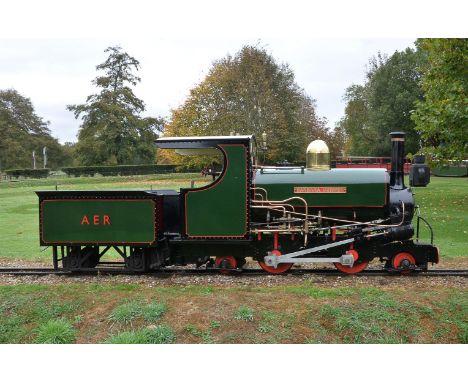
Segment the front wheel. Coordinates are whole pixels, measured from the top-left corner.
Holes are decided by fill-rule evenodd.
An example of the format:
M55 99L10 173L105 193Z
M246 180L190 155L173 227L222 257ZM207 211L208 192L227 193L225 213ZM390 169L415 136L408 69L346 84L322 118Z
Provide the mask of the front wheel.
M416 265L416 261L415 259L410 253L406 252L402 252L398 253L393 257L391 261L393 269L401 272L401 274L409 274L411 273L413 269L412 268Z

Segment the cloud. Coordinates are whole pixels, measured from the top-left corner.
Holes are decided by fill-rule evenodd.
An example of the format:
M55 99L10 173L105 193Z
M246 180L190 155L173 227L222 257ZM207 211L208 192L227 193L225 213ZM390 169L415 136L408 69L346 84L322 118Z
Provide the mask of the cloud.
M143 80L135 89L135 94L146 102L148 115L170 116L170 110L179 106L185 99L194 85L203 80L213 61L223 57L228 53L233 55L245 44L259 44L266 47L279 62L288 63L295 73L297 82L309 95L317 100L318 114L328 118L331 128L343 113L344 105L342 99L345 88L353 83L361 83L364 78L365 65L370 57L380 51L389 54L413 45L413 39L297 39L292 42L288 38L274 39L247 39L243 38L217 39L166 39L156 38L136 39L128 38L121 41L111 39L0 39L0 83L3 88L14 88L31 99L39 115L50 122L51 131L61 142L75 141L79 123L70 112L65 109L68 104L83 103L88 95L93 94L96 90L90 83L97 74L95 67L106 59L105 48L111 45L119 44L131 55L137 58L141 64L140 76Z

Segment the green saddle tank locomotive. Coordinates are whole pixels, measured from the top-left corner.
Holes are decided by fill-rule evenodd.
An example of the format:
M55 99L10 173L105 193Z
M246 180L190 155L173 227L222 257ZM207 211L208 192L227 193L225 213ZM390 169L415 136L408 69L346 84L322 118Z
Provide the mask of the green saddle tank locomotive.
M155 145L161 149L175 149L180 153L221 153L224 166L214 182L202 187L173 190L65 191L39 191L40 215L40 245L52 247L54 267L76 272L102 266L101 257L112 248L122 257L121 266L132 272L145 272L172 266L192 264L216 268L225 273L241 270L249 258L253 259L267 272L275 274L287 272L294 264L315 263L330 263L344 273L356 273L364 270L372 259L380 259L387 270L406 273L415 270L426 270L429 263L439 263L439 251L433 244L431 228L431 244L419 241L419 223L424 220L415 206L412 190L405 186L403 173L404 151L404 133L392 133L392 165L389 173L384 169L331 169L328 149L324 141L314 141L308 146L306 167L275 167L257 165L255 136L171 137L158 139ZM420 162L411 169L410 186L426 186L429 182L429 168ZM416 220L417 232L415 238L412 220Z

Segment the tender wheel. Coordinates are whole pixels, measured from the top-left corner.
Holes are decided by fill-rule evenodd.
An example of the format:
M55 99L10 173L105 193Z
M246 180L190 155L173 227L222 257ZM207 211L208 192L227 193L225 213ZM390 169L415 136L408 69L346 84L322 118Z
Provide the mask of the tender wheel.
M220 272L226 275L230 273L232 271L229 269L234 269L237 267L237 263L236 259L232 256L217 256L215 262L215 266L223 269L220 269Z
M286 263L278 264L277 268L271 267L273 266L269 266L264 262L260 261L258 262L261 268L269 273L274 274L281 274L286 272L290 270L293 265L292 263ZM281 252L278 250L273 250L271 253L272 255L281 256Z
M127 270L134 272L143 272L148 270L147 257L146 255L145 257L145 251L141 248L133 248L131 255L126 258L125 259L125 265Z
M410 253L406 252L401 252L397 254L392 258L392 267L397 270L401 271L401 274L408 274L412 272L412 269L409 267L416 265L416 263L415 259Z
M64 269L73 270L79 270L83 268L95 268L98 263L100 258L99 247L87 246L82 249L81 246L72 246L68 248L67 255L63 260L63 265Z
M351 274L355 274L360 272L367 268L369 262L365 261L357 263L359 256L358 252L355 250L349 250L348 253L353 255L354 260L355 262L352 267L347 266L340 263L334 263L335 267L340 271L344 273Z

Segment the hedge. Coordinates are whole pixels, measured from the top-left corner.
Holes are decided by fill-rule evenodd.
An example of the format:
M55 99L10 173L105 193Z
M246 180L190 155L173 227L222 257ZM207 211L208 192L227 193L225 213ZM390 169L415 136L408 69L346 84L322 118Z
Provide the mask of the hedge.
M132 175L156 174L163 173L167 173L175 171L176 167L175 165L165 165L145 164L143 165L129 165L107 166L91 166L69 167L65 167L61 169L64 172L69 176L93 176L96 174L100 174L103 176Z
M36 178L45 178L49 175L50 169L10 169L5 171L6 175L11 177L18 178L21 176L23 177Z

